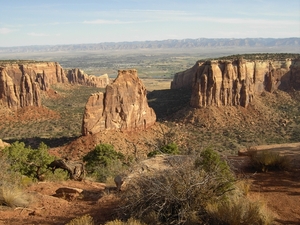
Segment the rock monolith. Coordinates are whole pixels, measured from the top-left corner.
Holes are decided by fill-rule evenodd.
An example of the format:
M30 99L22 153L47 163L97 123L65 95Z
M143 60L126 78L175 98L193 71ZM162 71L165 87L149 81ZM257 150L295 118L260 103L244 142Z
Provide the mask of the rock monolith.
M145 87L141 80L138 78L137 71L138 70L133 69L129 70L119 70L118 75L114 82L106 87L105 93L96 93L90 96L86 105L83 118L82 131L82 135L94 134L104 130L126 130L128 131L144 129L154 124L156 120L156 115L153 109L148 106L147 98L146 96L147 92Z

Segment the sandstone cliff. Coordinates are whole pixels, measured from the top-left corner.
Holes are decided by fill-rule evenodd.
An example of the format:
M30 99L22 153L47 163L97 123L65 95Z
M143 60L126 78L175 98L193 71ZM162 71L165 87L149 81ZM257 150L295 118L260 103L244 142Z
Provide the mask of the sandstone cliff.
M292 88L296 89L300 89L300 64L299 59L290 60L292 59L272 61L248 61L240 59L241 60L198 61L194 67L188 70L175 74L174 78L171 84L171 89L186 88L192 88L191 106L196 108L214 105L218 106L223 105L240 105L246 107L253 99L255 95L265 91L273 92L275 89L288 90Z
M105 88L110 82L109 78L107 74L105 74L101 76L88 75L84 73L85 72L77 68L75 69L67 70L66 72L69 82L73 84L79 84L96 87L103 88Z
M137 71L133 69L134 70L122 70L118 71L118 76L111 85L107 85L105 93L97 93L90 96L86 105L83 118L82 133L84 135L97 133L103 130L128 130L126 131L144 129L154 124L156 120L156 115L153 109L148 106L145 87L137 75Z
M31 63L17 64L19 63L1 64L0 67L0 99L1 105L11 108L15 108L29 106L41 106L40 91L47 91L51 85L58 83L63 83L67 82L66 76L64 74L63 70L59 64L54 62L42 63Z
M100 77L90 76L86 74L82 71L77 69L72 70L66 74L64 70L59 63L53 62L46 62L16 61L18 62L6 63L0 63L0 105L14 109L27 106L41 106L40 92L49 90L52 85L59 83L67 83L78 84L97 87L105 87L109 82L108 76L106 75Z

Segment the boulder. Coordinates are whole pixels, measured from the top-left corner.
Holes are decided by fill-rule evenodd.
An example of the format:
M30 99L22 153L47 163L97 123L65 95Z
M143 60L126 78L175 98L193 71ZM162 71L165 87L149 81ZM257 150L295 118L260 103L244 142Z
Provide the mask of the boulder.
M90 96L86 105L83 118L82 133L84 135L97 133L103 130L125 130L130 131L134 130L145 129L155 123L156 119L156 115L153 109L148 106L147 98L146 96L147 92L145 87L141 80L138 77L137 70L134 69L130 70L118 70L118 76L111 85L107 85L105 93L96 93Z
M83 191L82 189L69 187L63 187L58 189L57 189L55 194L53 196L55 197L62 198L66 200L71 201L75 200L76 198L80 196L80 195Z
M10 144L2 141L2 139L0 139L0 149L4 148L8 146L10 146Z

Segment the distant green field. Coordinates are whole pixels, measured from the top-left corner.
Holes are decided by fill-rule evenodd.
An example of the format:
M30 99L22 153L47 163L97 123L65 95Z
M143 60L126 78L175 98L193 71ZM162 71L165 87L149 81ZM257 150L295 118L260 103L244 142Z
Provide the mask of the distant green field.
M162 78L173 78L174 74L192 67L198 60L205 59L222 57L226 58L228 56L235 54L265 53L267 49L255 48L230 48L198 48L176 49L150 49L120 50L84 51L80 52L76 51L68 52L47 52L25 53L4 53L0 55L0 60L6 60L10 61L23 60L50 61L54 61L60 63L62 67L66 69L71 68L80 68L86 73L96 75L108 74L112 78L117 77L117 71L121 69L127 69L134 68L138 70L138 74L140 78L153 78L157 79ZM268 49L268 52L282 53L291 52L290 49L275 49ZM267 53L261 56L267 57Z

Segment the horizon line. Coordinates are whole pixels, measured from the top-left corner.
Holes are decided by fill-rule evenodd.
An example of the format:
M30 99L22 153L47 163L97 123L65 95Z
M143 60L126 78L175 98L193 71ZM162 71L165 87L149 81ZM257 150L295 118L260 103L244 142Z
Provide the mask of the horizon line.
M212 38L214 37L209 38L203 37L199 37L201 38L195 38L169 39L153 40L133 41L123 41L107 42L109 41L103 42L96 42L84 43L64 44L48 44L28 45L23 45L13 46L9 46L3 47L5 46L0 46L0 48L12 48L25 47L29 47L56 46L61 46L80 45L87 45L106 44L114 44L131 43L152 42L156 42L171 41L175 41L194 40L206 39L217 40L226 40L224 39L231 40L236 40L255 39L294 39L292 38L300 39L300 37L285 37L281 38L267 37L257 37L237 38Z

